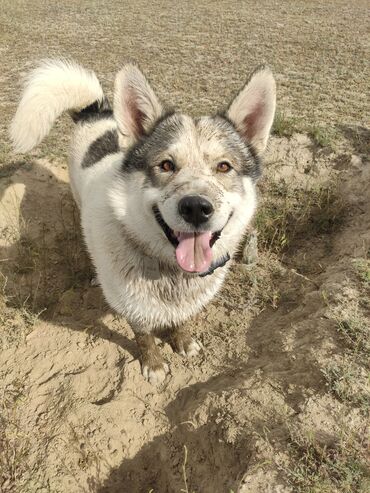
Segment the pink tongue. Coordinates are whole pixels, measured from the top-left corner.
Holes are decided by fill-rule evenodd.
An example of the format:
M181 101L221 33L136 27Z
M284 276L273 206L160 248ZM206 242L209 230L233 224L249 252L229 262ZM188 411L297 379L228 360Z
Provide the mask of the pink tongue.
M209 231L201 233L179 233L177 237L179 244L176 249L176 256L179 266L184 270L188 272L204 272L210 267L212 260L212 250L210 246L211 235L213 234Z

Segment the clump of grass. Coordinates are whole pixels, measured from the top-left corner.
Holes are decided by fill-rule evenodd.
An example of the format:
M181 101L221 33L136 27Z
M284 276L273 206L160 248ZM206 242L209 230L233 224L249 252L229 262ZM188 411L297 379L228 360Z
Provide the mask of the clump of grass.
M20 274L26 274L31 273L39 269L40 259L42 253L36 241L26 236L22 236L16 245L17 249L17 255L14 260L14 264L13 264L15 273Z
M331 183L307 190L294 188L282 180L281 182L270 182L265 185L263 191L264 199L256 216L255 224L259 235L259 246L278 254L286 250L295 239L303 234L311 236L330 233L342 223L344 216L344 204L340 197L335 185Z
M332 149L337 133L335 129L326 126L314 125L306 125L296 117L288 116L280 111L276 111L271 133L279 137L284 137L288 138L292 137L294 133L301 132L307 133L315 145L319 147Z
M364 283L365 287L370 287L370 258L359 258L361 259L356 259L353 261L355 270L363 283Z
M370 382L369 378L370 358L370 330L369 321L362 307L361 299L362 295L366 295L366 286L360 286L359 290L352 289L351 299L347 297L351 290L339 296L336 306L329 307L329 317L335 321L337 331L341 340L345 345L344 353L322 369L329 389L333 395L343 402L352 406L356 406L364 415L368 416L370 409Z
M337 306L330 308L329 313L330 317L336 322L336 328L342 339L346 344L348 352L354 357L361 359L365 362L369 363L370 345L370 328L368 319L361 308L360 303L361 294L360 292L357 299L349 300L344 298L339 301Z
M327 127L323 127L318 125L312 125L307 128L307 132L309 136L316 145L323 148L332 148L335 135L333 130Z
M19 403L25 399L24 389L22 383L18 381L14 381L11 385L7 385L2 391L0 397L0 491L4 493L20 491L24 491L27 484L31 481L33 474L30 458L31 452L31 444L30 437L25 433L21 424L18 408Z
M344 433L335 442L327 443L312 434L307 434L296 428L290 430L289 447L289 454L291 461L291 467L284 467L284 471L290 484L296 493L351 493L365 491L363 487L370 472L365 440L352 432Z
M266 253L261 253L259 256L258 264L252 269L247 272L248 275L246 280L250 285L248 297L249 300L253 300L257 306L263 307L269 305L273 308L277 308L281 296L280 289L280 285L281 279L285 271L274 254Z
M362 316L359 312L355 312L350 318L338 321L337 329L352 349L356 352L363 352L370 353L369 325L364 316Z
M17 379L0 387L0 493L6 493L42 491L49 491L45 480L43 467L47 455L51 432L46 433L36 429L27 430L22 420L22 405L28 398L25 382ZM35 448L36 443L43 443L42 447Z
M27 298L21 301L13 299L6 292L7 279L0 271L0 348L6 348L12 345L17 346L33 329L41 314L44 310L37 311L35 310L32 302Z
M279 137L285 137L290 138L295 132L299 131L298 123L298 119L293 117L288 117L283 113L277 110L274 120L272 128L272 133Z
M341 401L358 407L364 415L368 415L370 408L370 396L368 375L365 369L355 363L351 357L344 360L331 363L325 368L321 370L326 380L329 389L332 394Z

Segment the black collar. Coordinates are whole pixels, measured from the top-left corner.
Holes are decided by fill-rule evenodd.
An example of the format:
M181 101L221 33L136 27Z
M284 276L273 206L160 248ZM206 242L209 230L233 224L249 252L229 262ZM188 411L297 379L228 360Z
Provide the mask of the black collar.
M217 268L222 267L230 260L230 256L228 252L227 254L223 256L219 259L217 261L213 262L212 263L208 270L199 274L199 277L204 277L212 274Z
M159 261L150 257L145 255L143 258L143 276L149 279L153 280L157 280L161 278L161 271ZM207 271L198 274L199 277L204 277L212 274L216 269L224 266L230 259L230 255L227 253L217 260L213 262Z

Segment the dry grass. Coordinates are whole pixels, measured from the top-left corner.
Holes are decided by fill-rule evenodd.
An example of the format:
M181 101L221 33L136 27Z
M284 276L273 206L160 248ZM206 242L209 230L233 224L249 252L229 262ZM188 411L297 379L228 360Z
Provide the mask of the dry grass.
M25 340L25 338L33 329L43 310L35 311L31 301L27 298L22 300L9 297L6 290L7 278L0 273L0 280L1 284L0 295L0 325L1 329L0 336L0 347L4 349L9 347L18 345Z
M354 263L354 266L355 270L359 276L364 285L364 288L370 288L370 258L361 258L359 259L355 259L353 263ZM370 251L369 253L368 251L369 255L370 257Z
M295 493L365 493L369 485L370 464L367 452L366 434L355 433L351 431L343 431L337 441L328 442L313 434L304 433L298 428L290 428L289 453L291 461L291 467L284 467L283 471Z
M248 290L248 303L263 311L267 304L274 308L277 308L281 296L280 289L281 281L285 274L285 270L282 265L277 255L271 252L265 251L259 251L258 261L251 268L247 268L245 277L246 287Z
M357 364L353 355L347 355L346 357L332 362L322 370L327 382L328 387L335 397L343 402L354 406L360 409L364 416L369 416L370 404L369 372L362 366Z
M0 491L3 493L13 493L38 491L38 488L46 488L42 475L43 474L41 465L46 454L49 441L51 436L42 436L43 448L35 451L33 446L36 440L35 434L31 435L25 432L22 423L22 416L19 408L22 403L27 397L23 382L15 381L0 389Z
M334 307L329 305L329 314L334 321L341 341L345 346L344 354L328 364L322 371L327 381L328 389L342 402L358 407L364 416L369 416L370 408L370 331L369 320L366 314L366 308L368 300L368 292L367 275L368 261L364 259L355 259L354 264L359 279L357 295L351 300L345 294Z
M352 349L356 354L361 353L370 354L370 347L369 326L366 317L360 313L360 309L356 303L352 309L352 313L345 318L346 319L337 320L337 330L345 341Z
M283 181L278 182L270 181L262 184L262 192L263 200L257 213L255 221L259 236L259 245L264 249L279 254L289 249L293 242L303 236L308 237L330 234L342 224L345 210L343 200L339 194L335 183L330 183L309 189L297 188Z

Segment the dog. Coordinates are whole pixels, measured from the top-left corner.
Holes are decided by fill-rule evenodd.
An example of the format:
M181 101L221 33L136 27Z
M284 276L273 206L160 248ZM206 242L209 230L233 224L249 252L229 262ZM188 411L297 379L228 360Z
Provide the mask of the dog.
M159 100L147 79L135 64L126 64L115 78L113 108L109 104L96 75L70 60L44 60L28 75L20 102L10 127L10 135L16 152L23 153L30 151L48 134L54 122L63 112L68 111L76 124L69 157L69 170L72 193L80 211L83 235L105 297L111 308L126 319L134 332L139 350L142 374L151 384L161 384L170 370L155 343L154 335L167 332L174 350L185 356L193 356L201 350L201 345L182 328L185 321L200 311L215 295L221 287L230 264L256 208L256 182L261 173L261 159L266 147L275 112L276 90L273 74L267 66L257 68L226 110L213 116L194 118L166 107Z

